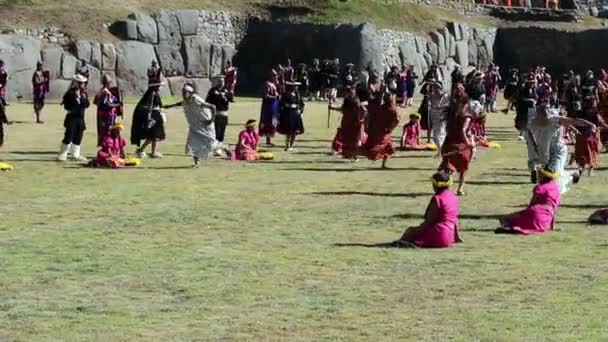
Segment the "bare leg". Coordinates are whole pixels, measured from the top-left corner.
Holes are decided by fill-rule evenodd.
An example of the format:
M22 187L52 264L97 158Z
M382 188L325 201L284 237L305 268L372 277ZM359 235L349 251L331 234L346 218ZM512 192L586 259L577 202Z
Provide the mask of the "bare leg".
M465 176L464 174L460 174L459 177L459 183L457 193L459 196L463 196L467 194L464 191L465 180Z
M151 152L153 155L156 154L157 142L158 141L152 140L151 143Z
M291 135L290 138L289 143L289 147L292 148L293 148L293 147L295 143L296 135Z
M288 135L286 135L285 142L285 151L288 151L290 147L290 136Z
M388 168L386 164L387 164L388 158L388 156L384 156L381 167L382 169L386 169Z

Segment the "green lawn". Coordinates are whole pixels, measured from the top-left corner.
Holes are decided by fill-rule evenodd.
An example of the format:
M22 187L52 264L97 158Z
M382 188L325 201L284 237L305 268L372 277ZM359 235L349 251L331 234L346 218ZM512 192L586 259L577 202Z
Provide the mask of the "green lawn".
M324 106L311 104L305 116L306 132L292 155L276 149L274 162L250 164L220 160L207 161L200 169L190 169L191 159L183 153L187 129L181 111L168 111L168 139L161 147L165 160L145 160L141 168L122 170L89 169L53 161L62 136L63 113L56 104L47 107L45 125L34 125L30 106L15 104L9 108L10 119L24 122L8 127L8 141L0 151L0 160L12 163L16 170L0 175L0 341L318 340L603 341L608 340L608 229L583 223L594 208L606 205L606 167L565 195L558 219L558 231L530 237L494 235L495 216L516 210L528 201L531 193L523 143L516 141L511 118L498 114L490 118L489 133L504 149L480 151L472 166L468 196L461 199L463 244L449 250L407 250L333 246L340 243L380 243L396 239L405 228L419 222L431 193L429 178L438 163L429 153L399 153L390 163L394 170L381 171L377 162L346 163L327 155L337 118L327 130ZM259 103L244 101L235 104L228 133L233 143L244 120L258 117ZM95 153L94 112L90 109L84 151L92 157Z

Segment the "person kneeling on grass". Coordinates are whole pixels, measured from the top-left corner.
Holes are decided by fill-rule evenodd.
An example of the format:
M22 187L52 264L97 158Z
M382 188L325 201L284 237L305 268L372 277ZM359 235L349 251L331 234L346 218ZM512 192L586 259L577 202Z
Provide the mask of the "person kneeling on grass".
M556 214L560 201L560 187L556 181L560 174L551 169L541 166L538 170L538 176L539 184L534 187L532 198L527 208L523 210L506 216L499 220L501 227L496 230L496 233L505 233L529 235L530 234L541 233L554 228Z
M438 151L437 145L433 143L425 144L420 144L420 134L421 130L420 121L421 114L413 113L409 115L410 121L406 123L403 127L401 138L400 150L405 151Z
M96 159L92 160L89 164L90 167L96 167L121 168L127 166L126 156L124 148L127 144L126 140L121 135L121 130L123 129L123 125L119 123L110 127L110 133L105 136L102 140L102 148L98 151Z
M408 228L403 234L401 238L393 243L396 247L444 248L449 247L456 243L462 242L458 233L458 226L459 204L458 197L448 189L452 183L451 177L446 172L437 172L431 178L435 194L432 197L425 213L425 220L421 225Z

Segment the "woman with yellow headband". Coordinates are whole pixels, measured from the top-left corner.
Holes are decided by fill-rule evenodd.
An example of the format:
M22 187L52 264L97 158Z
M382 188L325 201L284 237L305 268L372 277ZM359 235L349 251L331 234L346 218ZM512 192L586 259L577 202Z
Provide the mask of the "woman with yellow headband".
M256 131L257 124L256 120L250 119L252 120L248 120L245 126L246 128L239 133L238 140L235 150L232 156L232 160L241 160L250 161L258 159L258 145L260 137Z
M101 148L98 152L97 157L89 163L89 166L96 167L100 167L121 168L126 166L126 154L124 149L127 144L127 142L125 138L121 136L121 132L124 127L120 122L110 127L110 133L103 139Z
M459 204L458 197L448 189L452 183L451 177L446 173L441 171L434 174L431 179L435 193L426 209L424 222L418 226L408 228L399 240L395 241L394 244L399 247L443 248L452 246L455 243L462 242L458 233L458 226Z
M539 184L534 187L532 198L527 208L521 211L505 216L499 220L501 227L496 230L496 233L507 233L528 235L530 234L541 233L554 228L555 219L557 210L560 203L560 187L556 181L560 176L558 172L547 167L542 166L538 168L538 176Z

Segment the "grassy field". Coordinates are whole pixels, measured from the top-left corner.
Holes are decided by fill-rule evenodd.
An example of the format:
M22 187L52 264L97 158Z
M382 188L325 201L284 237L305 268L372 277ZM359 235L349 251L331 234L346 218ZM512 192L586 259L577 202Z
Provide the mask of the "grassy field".
M400 153L389 162L393 170L381 171L377 162L346 163L327 155L337 121L327 130L324 106L312 104L305 116L306 132L292 155L275 149L276 161L249 164L214 159L193 171L190 158L183 153L187 130L181 111L169 111L168 139L161 147L165 160L146 160L140 168L121 170L86 169L73 164L58 164L53 160L62 136L63 113L56 104L47 107L45 125L34 125L29 104L9 106L10 119L24 122L8 127L8 142L0 151L0 161L11 162L16 170L0 175L0 341L322 340L501 341L606 341L608 337L608 229L587 226L584 219L596 208L607 206L605 189L608 168L604 167L565 196L558 218L558 231L530 237L493 235L497 216L513 211L528 202L532 187L525 166L524 145L516 140L511 118L498 114L489 118L490 137L504 145L502 150L481 150L473 164L467 197L461 199L462 233L465 243L449 250L407 250L358 247L354 245L393 241L407 227L419 223L431 193L429 177L439 162L428 153ZM228 133L232 144L245 119L258 117L259 103L243 100L235 104ZM93 113L90 109L84 152L95 155ZM354 244L346 248L335 244Z

